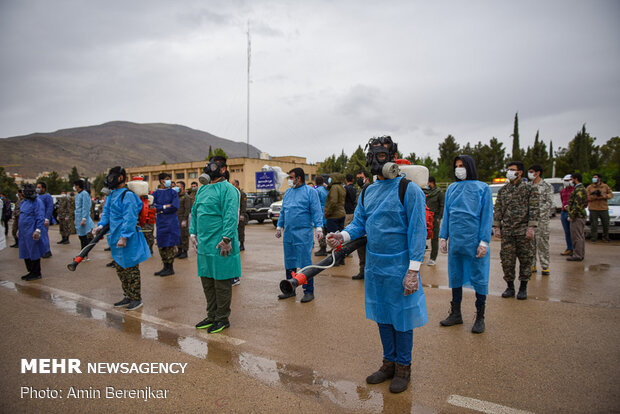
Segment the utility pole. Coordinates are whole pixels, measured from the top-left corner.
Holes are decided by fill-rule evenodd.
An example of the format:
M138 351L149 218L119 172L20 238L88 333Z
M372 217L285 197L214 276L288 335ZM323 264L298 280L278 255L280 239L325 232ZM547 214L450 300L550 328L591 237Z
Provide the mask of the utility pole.
M248 19L247 40L247 132L246 130L247 136L247 158L250 158L250 149L249 145L250 137L250 76L251 54L251 47L250 28L250 24Z

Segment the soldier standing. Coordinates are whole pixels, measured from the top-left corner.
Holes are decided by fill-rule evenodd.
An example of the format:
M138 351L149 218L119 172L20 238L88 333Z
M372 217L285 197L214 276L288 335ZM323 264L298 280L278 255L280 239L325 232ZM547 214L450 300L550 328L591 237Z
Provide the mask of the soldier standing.
M11 231L13 237L15 242L9 247L15 248L19 248L18 241L18 227L20 211L20 205L23 198L22 190L20 189L17 194L17 201L16 201L13 213L13 219Z
M587 215L585 209L588 204L588 196L587 191L582 182L582 175L579 173L573 173L572 178L575 189L571 194L569 199L568 210L571 237L573 244L573 251L572 256L567 258L568 261L583 261L585 254L585 245L584 228Z
M547 277L550 273L549 264L550 266L549 238L550 234L549 226L550 218L553 206L553 187L542 179L543 167L537 164L528 167L528 178L531 182L531 186L538 191L538 196L539 213L538 226L535 233L535 247L533 261L532 272L537 272L536 261L537 254L542 268L542 275Z
M176 184L179 189L178 195L179 197L179 208L177 211L177 215L180 226L180 242L177 255L174 257L181 259L188 258L187 254L189 246L189 217L191 213L191 209L193 204L193 200L185 190L185 183L182 181L177 181Z
M522 300L527 299L527 284L531 276L533 255L535 247L534 243L535 229L538 224L539 213L538 202L538 192L531 186L524 183L522 179L524 171L523 163L515 160L508 165L506 177L510 181L499 190L495 204L493 225L496 237L501 238L501 245L500 258L504 274L504 279L507 283L507 288L502 294L503 298L515 297L514 281L515 277L516 259L519 258L519 275L520 285L517 299Z
M245 192L240 188L240 184L238 180L234 180L233 185L237 188L240 193L240 201L239 218L238 231L239 239L240 247L239 245L240 251L246 250L244 249L245 233L245 224L246 226L245 218L247 207L247 196Z
M71 207L71 199L65 191L61 191L61 198L59 199L57 211L57 217L59 225L59 229L61 236L61 240L56 243L58 244L69 244L69 237L71 233L71 219L74 213Z

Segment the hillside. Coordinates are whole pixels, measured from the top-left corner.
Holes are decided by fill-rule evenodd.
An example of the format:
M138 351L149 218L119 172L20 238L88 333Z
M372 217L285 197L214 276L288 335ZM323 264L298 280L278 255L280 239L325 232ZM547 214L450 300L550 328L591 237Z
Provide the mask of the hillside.
M5 170L9 172L17 172L28 178L33 178L42 171L56 171L61 175L67 175L73 166L77 166L80 174L92 176L98 174L115 165L121 165L126 167L157 164L164 160L168 163L202 160L208 155L209 147L223 149L229 157L246 156L246 144L218 137L208 133L179 125L158 123L142 124L120 121L115 121L100 125L59 130L51 133L36 133L28 135L0 139L0 165L6 165ZM260 150L250 145L250 157L258 157ZM13 164L17 166L7 166Z

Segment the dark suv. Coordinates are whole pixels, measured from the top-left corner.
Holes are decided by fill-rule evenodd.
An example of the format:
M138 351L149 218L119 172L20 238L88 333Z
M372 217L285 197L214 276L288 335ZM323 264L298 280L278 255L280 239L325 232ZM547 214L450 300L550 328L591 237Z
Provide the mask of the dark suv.
M277 199L277 195L273 195L266 193L248 193L247 196L246 219L246 224L250 220L256 220L260 223L269 218L268 215L270 205Z

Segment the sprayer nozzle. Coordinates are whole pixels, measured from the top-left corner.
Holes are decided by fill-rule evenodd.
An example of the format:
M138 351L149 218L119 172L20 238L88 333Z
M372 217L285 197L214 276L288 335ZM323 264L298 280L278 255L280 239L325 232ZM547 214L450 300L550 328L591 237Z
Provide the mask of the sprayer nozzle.
M70 271L75 271L77 266L77 263L73 262L73 263L68 264L67 267Z

